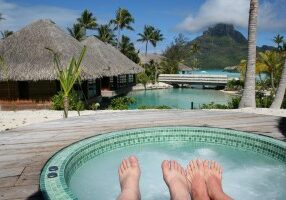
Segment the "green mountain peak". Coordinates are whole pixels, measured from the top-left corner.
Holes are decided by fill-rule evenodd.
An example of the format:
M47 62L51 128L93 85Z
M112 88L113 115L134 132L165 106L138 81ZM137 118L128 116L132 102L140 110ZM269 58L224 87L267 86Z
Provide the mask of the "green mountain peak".
M239 64L242 59L247 59L248 46L248 42L245 36L240 32L231 24L220 23L210 27L200 36L191 41L189 41L180 33L173 43L165 50L164 55L168 58L172 60L176 60L182 62L188 66L203 69L222 69L229 66L235 66ZM270 46L263 45L262 47L257 47L257 52L274 49Z
M209 27L208 30L203 32L204 37L205 36L209 36L220 37L228 36L235 40L236 42L243 43L247 43L247 40L239 31L235 30L234 26L231 24L227 24L219 23L212 27Z

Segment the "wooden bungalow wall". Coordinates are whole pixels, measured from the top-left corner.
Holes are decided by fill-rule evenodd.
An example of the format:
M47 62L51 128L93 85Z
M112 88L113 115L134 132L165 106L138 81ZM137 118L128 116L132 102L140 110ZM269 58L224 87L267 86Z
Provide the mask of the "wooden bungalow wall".
M44 100L42 101L50 100L50 97L56 94L57 92L57 85L56 81L26 81L20 82L11 81L7 82L0 82L0 99L3 100Z
M1 100L5 100L18 99L19 94L18 91L18 86L17 82L11 81L6 81L4 82L0 82L0 98Z

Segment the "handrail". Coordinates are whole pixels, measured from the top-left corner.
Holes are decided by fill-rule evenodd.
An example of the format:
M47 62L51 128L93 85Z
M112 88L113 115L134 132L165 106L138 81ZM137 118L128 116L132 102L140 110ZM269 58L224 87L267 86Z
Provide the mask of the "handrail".
M221 84L226 84L228 80L228 77L225 75L203 75L185 74L160 74L158 80L161 82L166 82L171 83L169 82L178 83L199 83L206 84L204 83Z

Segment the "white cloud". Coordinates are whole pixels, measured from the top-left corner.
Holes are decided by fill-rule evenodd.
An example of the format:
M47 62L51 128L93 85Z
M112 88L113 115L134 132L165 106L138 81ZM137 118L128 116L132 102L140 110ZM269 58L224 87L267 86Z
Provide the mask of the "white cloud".
M179 24L177 28L181 30L193 32L197 32L203 30L211 25L218 23L228 23L233 24L239 27L247 28L248 24L249 7L250 1L248 0L206 0L199 9L197 13L190 14L183 22ZM286 19L285 10L281 9L281 6L284 6L283 0L274 0L270 1L264 1L259 7L258 28L261 30L286 31ZM285 13L279 16L279 11Z
M80 11L71 10L69 9L51 6L22 6L12 3L10 3L5 0L0 0L0 12L5 19L0 22L0 30L11 30L16 31L30 23L39 19L50 19L57 23L60 27L65 28L73 24L76 19L80 14Z

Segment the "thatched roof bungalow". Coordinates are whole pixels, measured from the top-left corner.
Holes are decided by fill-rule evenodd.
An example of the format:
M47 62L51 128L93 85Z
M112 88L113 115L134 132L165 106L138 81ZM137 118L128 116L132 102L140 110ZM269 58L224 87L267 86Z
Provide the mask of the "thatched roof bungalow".
M39 20L25 27L19 31L13 34L0 42L0 55L4 58L6 71L0 74L0 80L23 81L56 80L57 76L53 60L53 54L45 48L49 48L58 53L63 66L67 66L69 63L72 56L78 56L83 48L85 46L56 26L56 24L49 20ZM103 76L109 67L100 57L95 60L91 52L87 51L82 64L82 78L85 80Z
M91 36L80 42L87 47L87 51L90 51L94 58L95 59L99 58L103 59L105 63L109 66L108 70L109 74L105 74L102 79L101 86L102 90L101 92L102 96L108 97L117 95L125 93L131 89L130 87L135 84L135 74L142 72L144 69L132 61L123 54L117 49L111 45L107 43L105 43L93 36Z
M4 65L1 65L0 74L0 99L12 100L19 99L25 99L48 100L59 91L60 87L58 82L54 63L53 61L54 57L52 53L45 48L51 49L59 55L62 66L68 66L70 60L73 56L78 57L85 44L81 43L59 28L55 23L50 20L40 20L26 26L5 39L0 41L0 55L4 61ZM141 68L131 61L130 62L119 60L117 61L118 65L114 65L115 60L110 61L108 58L108 52L109 46L101 45L97 47L105 49L101 51L92 47L88 47L82 63L82 70L81 77L83 81L82 87L87 98L100 95L99 85L102 77L117 76L121 74L134 74L142 70ZM109 57L114 57L113 52L109 52ZM93 90L91 96L88 93L90 89Z
M141 64L146 64L150 62L151 60L157 63L159 63L163 60L167 58L159 54L157 54L153 53L155 54L146 54L148 55L143 54L139 54L139 56Z
M179 63L178 66L178 70L180 74L187 74L191 72L193 69L194 71L194 69L182 63Z

